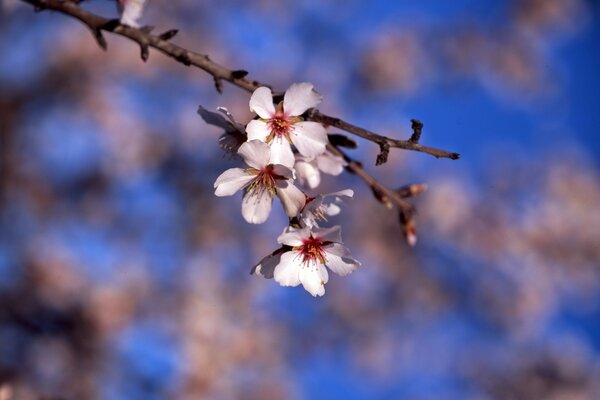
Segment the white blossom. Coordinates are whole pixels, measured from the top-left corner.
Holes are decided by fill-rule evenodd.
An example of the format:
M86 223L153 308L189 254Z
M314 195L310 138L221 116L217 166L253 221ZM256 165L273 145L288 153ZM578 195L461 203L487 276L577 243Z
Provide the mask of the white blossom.
M303 226L311 228L319 227L319 221L327 221L327 217L338 215L341 211L340 204L343 202L342 197L353 197L354 193L352 189L348 189L340 191L317 196L313 198L308 198L304 207L301 211L301 216L300 220Z
M268 278L272 277L282 286L297 286L302 284L305 289L314 296L323 296L325 292L324 285L328 282L329 276L327 267L336 274L344 276L352 272L360 266L359 262L352 258L348 249L342 243L339 225L328 229L314 228L316 229L303 228L299 229L287 228L277 241L284 246L279 250L263 259L253 270L254 274Z
M265 222L271 211L273 197L277 196L280 200L286 213L290 217L295 217L305 204L306 195L293 184L293 173L291 169L282 165L269 163L271 152L268 145L256 140L245 142L240 147L238 153L250 168L245 169L237 168L229 169L219 176L215 182L215 196L230 196L244 188L245 192L242 203L242 215L247 222L257 224Z
M147 0L118 0L117 4L121 16L120 20L121 24L126 25L133 27L139 27L138 20L140 19Z
M296 177L300 184L306 186L311 189L318 187L321 181L321 172L334 176L341 174L347 163L343 158L332 154L327 151L312 159L299 155L296 156L296 162L294 168L296 172Z
M305 121L300 117L305 111L318 105L321 101L321 96L313 89L313 85L309 83L292 84L285 93L283 101L275 107L271 90L266 87L261 87L255 90L250 99L250 110L258 114L259 119L250 121L246 128L248 140L259 140L269 144L271 148L271 163L284 165L290 168L294 168L295 158L291 147L292 143L301 155L311 159L320 155L324 152L328 141L326 130L322 124L310 121Z

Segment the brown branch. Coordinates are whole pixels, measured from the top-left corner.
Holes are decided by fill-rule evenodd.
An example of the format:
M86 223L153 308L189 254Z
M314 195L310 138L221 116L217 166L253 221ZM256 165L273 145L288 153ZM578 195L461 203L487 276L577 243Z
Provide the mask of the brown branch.
M246 78L247 72L243 70L231 70L212 61L208 55L198 53L173 44L168 41L177 33L174 29L158 35L151 34L149 29L135 28L120 24L118 20L104 18L86 11L77 5L77 1L51 0L21 0L33 5L39 10L47 9L57 11L74 17L89 27L100 47L106 49L106 42L101 31L110 32L130 39L138 44L141 49L141 57L145 62L148 58L148 48L152 47L169 57L187 66L195 66L212 75L217 91L221 92L223 88L222 82L226 81L242 89L252 92L261 86L270 86L260 82ZM390 148L396 148L427 153L438 158L458 159L460 154L420 145L414 135L408 140L399 140L380 135L347 122L339 118L330 116L312 109L307 115L307 119L340 129L378 144L382 150L377 165L385 163Z
M350 172L360 177L371 189L376 199L391 209L394 205L405 212L412 214L415 210L413 205L404 200L403 196L399 193L381 184L378 180L367 173L361 163L351 158L337 147L331 144L329 144L327 148L331 153L344 159L347 163L346 169Z
M171 43L170 40L177 34L178 30L170 30L158 35L153 35L150 27L136 28L120 24L119 20L105 18L91 13L79 7L77 0L20 0L34 6L36 11L47 10L57 11L75 18L88 27L97 43L104 51L108 47L102 31L110 32L136 42L140 47L142 60L146 61L149 56L149 48L153 48L178 62L188 66L194 66L210 74L213 78L216 90L222 93L224 80L250 93L262 86L269 86L257 81L246 78L248 72L244 70L231 70L212 61L208 55L195 52ZM419 142L423 125L418 121L412 120L413 133L409 140L399 140L380 135L337 118L322 113L315 109L306 112L306 119L340 129L378 144L381 150L377 158L377 165L386 163L390 148L397 148L425 153L440 158L458 159L460 154L420 145ZM346 169L361 178L371 189L375 197L389 208L396 206L399 210L400 220L409 243L413 245L417 238L414 233L414 206L403 199L407 196L404 190L395 191L385 186L365 171L361 163L348 157L338 146L355 147L355 142L340 135L333 135L335 141L327 146L330 152L345 159L347 163ZM275 93L277 97L282 93Z
M338 118L329 116L322 113L314 109L309 111L308 118L313 121L321 123L325 125L332 126L368 140L379 144L383 153L390 148L397 148L427 153L437 158L449 158L455 160L460 158L460 154L420 145L417 140L420 138L420 131L416 141L414 140L415 134L408 140L403 140L393 139L385 136L379 135L373 132L344 121Z

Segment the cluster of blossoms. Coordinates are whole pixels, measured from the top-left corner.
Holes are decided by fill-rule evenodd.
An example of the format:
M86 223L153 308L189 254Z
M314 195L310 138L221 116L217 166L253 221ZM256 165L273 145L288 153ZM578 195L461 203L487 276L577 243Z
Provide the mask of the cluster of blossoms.
M321 101L321 97L308 82L293 85L285 92L282 103L275 104L271 90L263 86L254 91L250 100L250 111L255 112L258 118L252 120L245 126L236 122L226 109L219 107L220 114L207 111L201 107L198 111L207 123L224 128L226 133L219 138L223 149L240 156L248 168L231 168L221 174L215 181L215 196L230 196L240 191L244 192L242 203L242 216L248 223L259 224L266 221L271 211L273 198L278 197L291 223L276 240L282 247L266 257L252 269L252 273L267 278L272 278L282 286L302 286L314 296L322 296L325 292L324 286L328 280L328 269L340 275L347 275L361 264L352 258L349 251L342 243L339 225L327 229L319 225L328 217L336 215L341 211L340 206L343 197L353 197L353 191L349 189L330 194L309 196L297 186L307 189L316 189L320 183L322 172L332 175L340 174L346 164L343 159L327 151L328 137L325 127L319 123L305 120L301 117L306 111L317 106Z

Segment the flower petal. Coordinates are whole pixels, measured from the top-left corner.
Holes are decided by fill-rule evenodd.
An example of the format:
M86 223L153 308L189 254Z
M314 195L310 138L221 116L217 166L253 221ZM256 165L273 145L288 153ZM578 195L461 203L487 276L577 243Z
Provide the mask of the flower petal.
M341 196L348 197L353 197L354 193L355 192L351 189L345 189L340 191L329 193L322 196L325 197L337 197Z
M133 27L139 27L138 21L141 17L146 1L147 0L120 0L119 3L121 15L121 19L120 20L121 24L126 25Z
M265 167L269 162L270 157L271 153L269 145L261 141L257 140L251 140L244 143L239 147L238 153L244 160L249 166L257 169L261 169Z
M324 295L325 291L324 285L328 282L328 273L326 268L321 263L314 262L309 265L304 265L300 270L299 275L299 279L305 289L315 297Z
M269 162L271 164L280 164L289 168L292 169L294 165L295 158L290 145L285 139L275 138L270 144L271 152L271 156Z
M330 228L314 229L313 232L313 237L318 238L323 241L333 242L340 243L342 242L341 237L341 227L338 225Z
M246 127L246 132L249 140L259 140L265 143L267 137L270 133L268 126L264 121L256 120L251 120Z
M279 164L275 164L274 163L272 172L276 175L288 179L294 179L294 171L291 169L283 165Z
M330 175L336 176L342 173L347 163L343 158L334 155L328 152L326 152L316 158L316 162L319 169L324 172Z
M294 168L295 169L297 178L301 185L308 186L311 190L319 186L321 178L319 170L313 163L305 161L296 161Z
M295 83L290 86L284 95L284 99L283 110L287 116L298 116L302 114L310 108L316 107L322 101L322 96L313 89L313 85L309 83Z
M272 207L272 195L266 188L262 190L256 190L246 193L242 202L242 214L247 223L258 224L265 222L269 215Z
M294 287L300 285L299 273L302 266L298 253L293 251L282 253L279 264L275 267L273 276L275 281L279 283L282 286L290 286Z
M301 154L309 158L317 157L326 151L326 145L328 141L326 130L320 123L309 121L303 121L295 124L290 136L293 143Z
M250 111L258 114L260 118L268 119L272 117L275 113L275 106L274 106L272 93L270 89L266 87L260 87L254 91L249 102Z
M281 257L282 253L281 248L273 253L268 255L262 259L259 263L252 268L251 274L257 275L263 277L267 279L272 279L274 275L274 269L280 262Z
M289 228L284 231L277 239L278 244L283 244L294 247L302 245L304 240L310 238L310 231L305 228L299 229Z
M197 111L206 124L216 126L226 130L232 130L232 123L221 113L213 112L208 110L201 105L200 105Z
M254 179L257 175L251 174L240 168L233 168L227 170L220 175L214 183L215 191L215 195L221 197L226 196L230 196L240 190Z
M334 243L323 248L326 254L326 265L335 273L341 276L348 275L359 267L361 263L351 257L349 250L346 247L339 243Z
M297 216L299 212L304 206L306 198L305 194L290 181L284 181L280 180L276 182L276 192L288 217L292 218Z

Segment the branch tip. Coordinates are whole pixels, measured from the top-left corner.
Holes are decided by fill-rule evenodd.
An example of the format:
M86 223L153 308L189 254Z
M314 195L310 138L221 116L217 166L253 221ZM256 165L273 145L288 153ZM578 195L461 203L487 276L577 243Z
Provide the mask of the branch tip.
M389 156L390 146L388 143L384 142L380 144L380 152L377 157L376 162L376 166L382 165L383 164L387 162Z
M422 122L416 119L411 119L411 129L413 130L413 134L411 136L409 140L409 142L414 143L418 143L420 139L422 131L423 126Z

